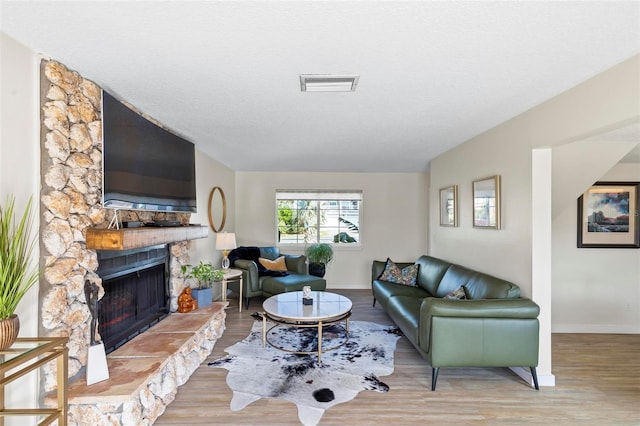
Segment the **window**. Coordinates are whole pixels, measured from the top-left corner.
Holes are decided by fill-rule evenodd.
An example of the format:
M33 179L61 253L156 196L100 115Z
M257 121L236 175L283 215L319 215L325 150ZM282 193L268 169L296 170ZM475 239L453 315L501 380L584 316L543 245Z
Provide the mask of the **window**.
M327 191L294 191L278 190L276 193L278 244L328 243L360 245L360 223L362 199L362 191L331 192Z

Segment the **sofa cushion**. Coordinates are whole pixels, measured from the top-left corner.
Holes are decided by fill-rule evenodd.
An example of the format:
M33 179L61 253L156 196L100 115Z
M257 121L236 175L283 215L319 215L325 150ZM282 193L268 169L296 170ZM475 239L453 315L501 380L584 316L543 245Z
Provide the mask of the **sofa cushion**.
M457 265L452 265L446 272L441 281L436 293L436 297L442 297L464 285L465 292L468 299L493 299L516 298L520 296L520 291L519 287L508 281L479 272Z
M406 296L420 299L431 296L423 289L417 287L402 285L380 280L374 280L372 283L372 288L373 294L377 301L380 301L385 308L389 298L392 296Z
M294 291L302 291L303 287L309 285L313 291L324 291L326 288L326 280L315 276L303 274L290 273L289 275L280 277L262 277L260 278L263 295L270 296L277 294Z
M500 298L507 299L520 298L520 289L517 285L505 280L486 274L480 273L468 282L464 287L469 298L476 299L496 299Z
M259 258L259 262L268 270L281 271L288 271L287 266L285 262L285 256L281 256L274 260L270 260L265 258Z
M379 280L387 281L393 283L411 286L416 286L417 275L420 265L414 264L401 269L388 257L384 270L380 276Z
M395 295L389 298L386 311L389 316L400 329L403 333L414 345L419 346L419 341L420 327L419 328L420 318L420 309L423 299L410 296L397 296Z
M435 295L438 288L439 283L446 272L452 264L443 260L429 256L423 255L417 259L416 264L420 265L417 281L417 285L427 291L431 295Z

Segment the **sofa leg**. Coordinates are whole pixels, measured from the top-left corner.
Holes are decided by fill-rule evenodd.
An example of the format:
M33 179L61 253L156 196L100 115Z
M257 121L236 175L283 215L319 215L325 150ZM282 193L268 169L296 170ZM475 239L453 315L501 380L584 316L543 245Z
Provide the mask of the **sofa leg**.
M248 310L250 301L250 298L246 297L248 298L245 298L245 310Z
M536 369L535 367L530 367L531 372L534 383L535 389L538 390L539 390L539 386Z
M374 296L373 301L373 307L375 307L376 303L376 299Z
M435 391L436 387L437 377L438 377L439 367L435 368L432 368L432 383L431 390L434 391Z

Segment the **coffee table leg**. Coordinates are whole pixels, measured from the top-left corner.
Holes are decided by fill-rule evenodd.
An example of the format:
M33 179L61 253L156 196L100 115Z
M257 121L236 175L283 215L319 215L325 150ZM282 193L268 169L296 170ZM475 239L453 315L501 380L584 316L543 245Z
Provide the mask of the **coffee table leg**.
M322 350L322 321L319 321L318 326L318 364L321 364Z
M264 312L262 312L263 325L262 332L263 347L266 347L266 313ZM242 303L241 300L240 303Z

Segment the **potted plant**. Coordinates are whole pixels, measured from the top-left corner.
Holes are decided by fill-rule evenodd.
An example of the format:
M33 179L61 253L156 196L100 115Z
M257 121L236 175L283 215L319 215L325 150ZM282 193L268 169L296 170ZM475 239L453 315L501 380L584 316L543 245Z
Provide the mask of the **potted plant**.
M14 208L16 198L9 196L6 201L4 206L0 205L0 351L10 347L16 339L19 332L19 320L15 312L20 301L31 287L39 280L39 270L37 265L31 265L31 258L36 239L32 235L32 220L31 213L32 201L30 197L20 220L16 222Z
M205 263L201 260L198 265L194 266L190 265L183 265L181 269L186 278L194 278L198 283L197 287L192 288L192 296L198 301L198 307L204 307L210 305L213 300L213 296L212 281L219 281L223 279L223 271L214 268L210 262Z
M333 250L331 244L321 243L315 243L317 244L312 244L306 247L305 254L309 261L309 274L323 278L326 272L326 265L333 260Z

